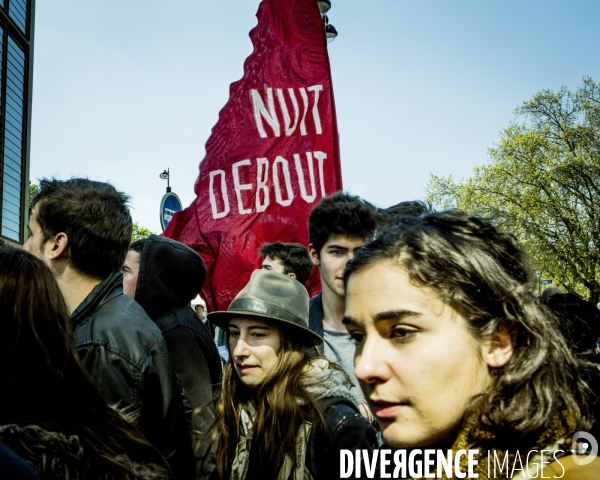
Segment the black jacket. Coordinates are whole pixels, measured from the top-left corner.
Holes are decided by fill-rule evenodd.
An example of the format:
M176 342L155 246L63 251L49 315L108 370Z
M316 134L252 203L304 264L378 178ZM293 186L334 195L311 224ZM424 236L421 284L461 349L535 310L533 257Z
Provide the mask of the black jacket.
M152 235L145 241L140 257L140 265L135 295L135 299L144 309L161 330L167 344L171 360L183 387L189 422L192 422L191 412L195 409L209 404L213 398L213 390L220 381L222 372L221 361L217 348L208 328L200 319L189 304L202 288L206 273L206 268L200 256L194 251L183 244L167 238ZM214 420L214 414L210 406L201 416L194 415L192 430L206 431L207 426ZM200 437L192 433L192 441L195 447ZM199 461L198 466L197 479L206 477L200 472L201 466ZM197 452L197 457L203 457L207 452L201 448ZM209 469L210 462L204 466Z
M366 450L370 452L379 447L374 427L362 416L353 402L347 398L339 397L330 397L321 401L325 416L327 432L320 435L311 434L309 439L306 463L315 480L334 480L340 478L340 450L345 449L349 450L354 454L355 450ZM357 478L367 478L363 471L363 476Z
M322 296L323 295L319 294L309 300L309 329L314 332L323 337L324 333L323 320L323 313ZM322 354L324 351L324 347L323 342L316 347Z
M75 347L82 363L107 404L116 405L138 416L138 424L148 439L157 446L171 465L175 478L188 478L195 465L188 439L179 385L169 360L167 349L159 328L154 324L139 305L122 291L122 274L118 272L111 275L94 288L71 316L74 327Z

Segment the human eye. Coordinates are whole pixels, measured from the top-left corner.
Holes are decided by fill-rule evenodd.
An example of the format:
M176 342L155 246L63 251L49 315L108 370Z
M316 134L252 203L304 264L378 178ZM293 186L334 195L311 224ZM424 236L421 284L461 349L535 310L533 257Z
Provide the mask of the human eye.
M357 346L361 345L365 342L366 336L366 335L363 331L356 329L348 329L348 331L352 340L354 341Z
M405 342L411 341L413 339L417 332L415 328L404 325L397 325L392 327L390 333L390 338L392 341Z
M253 338L262 338L266 337L266 333L260 332L254 332L251 334Z
M238 338L239 336L239 331L235 330L229 330L229 336L232 338Z

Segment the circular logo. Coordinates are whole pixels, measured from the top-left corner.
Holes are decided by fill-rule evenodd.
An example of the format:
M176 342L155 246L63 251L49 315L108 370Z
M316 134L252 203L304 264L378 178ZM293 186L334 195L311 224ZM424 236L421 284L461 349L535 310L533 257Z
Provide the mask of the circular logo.
M572 439L573 441L573 447L577 453L573 458L574 463L582 466L591 463L596 458L598 451L598 443L594 436L587 432L580 431L575 433ZM582 455L588 452L588 455L582 458L576 455Z

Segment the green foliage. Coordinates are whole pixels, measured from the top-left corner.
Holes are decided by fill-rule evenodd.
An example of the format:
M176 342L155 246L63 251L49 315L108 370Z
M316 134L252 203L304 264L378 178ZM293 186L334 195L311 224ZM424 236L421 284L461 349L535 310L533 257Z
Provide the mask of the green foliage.
M132 238L131 242L148 237L155 233L144 227L140 226L139 226L138 222L134 222L133 225Z
M38 193L38 185L33 183L29 180L29 202L28 206L30 207L32 204L33 199Z
M427 191L429 200L438 208L456 208L488 217L504 229L516 235L537 263L545 278L553 278L555 283L569 291L581 294L587 292L588 299L597 304L600 298L600 85L591 78L584 76L582 86L571 92L564 86L557 92L542 90L515 111L517 119L502 132L499 143L489 150L490 162L474 169L473 176L457 183L450 177L431 176Z

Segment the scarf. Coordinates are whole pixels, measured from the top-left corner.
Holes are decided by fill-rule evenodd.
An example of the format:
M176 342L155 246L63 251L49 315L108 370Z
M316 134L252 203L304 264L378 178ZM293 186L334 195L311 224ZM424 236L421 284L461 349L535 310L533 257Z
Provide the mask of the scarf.
M306 379L304 383L305 388L317 401L330 397L343 397L355 402L349 388L349 383L342 371L329 368L329 362L325 359L314 359L306 367ZM240 415L240 425L239 440L232 465L231 480L245 480L249 467L252 432L256 414L255 406L250 402L246 402L242 407ZM298 430L296 437L296 461L295 465L290 455L286 455L283 466L277 476L277 480L314 480L306 465L306 454L312 426L309 422L305 422ZM297 398L298 404L304 404L304 400Z
M492 449L488 450L482 449L474 438L482 437L467 429L463 429L459 434L452 448L453 453L462 450L479 449L479 454L475 456L477 464L473 471L478 475L479 480L506 479L522 480L532 478L528 476L526 466L540 461L539 455L530 455L528 460L528 453L532 450L549 450L553 452L562 450L570 453L563 441L567 432L564 419L556 414L549 429L544 432L537 441L535 446L528 450L517 451L513 450ZM460 470L468 473L468 455L462 455L460 459ZM531 468L532 475L536 478L541 478L541 472L535 477L535 468ZM435 478L449 479L443 470L443 475ZM545 459L553 458L551 454L545 453ZM499 461L494 471L494 461L496 457ZM498 467L504 463L507 460L501 472ZM434 475L438 472L433 471Z

